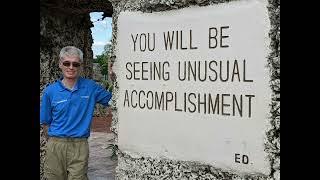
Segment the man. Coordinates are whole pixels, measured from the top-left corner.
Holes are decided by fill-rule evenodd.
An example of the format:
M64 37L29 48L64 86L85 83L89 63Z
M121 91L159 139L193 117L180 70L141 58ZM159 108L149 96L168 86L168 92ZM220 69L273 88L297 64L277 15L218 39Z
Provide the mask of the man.
M93 81L79 76L83 60L83 54L81 50L73 46L66 46L60 52L59 59L59 67L62 71L63 77L45 88L43 93L40 114L40 124L48 127L48 140L46 150L46 159L44 167L44 173L48 180L87 180L87 173L89 152L88 139L90 132L91 123L95 105L97 103L107 106L112 96L107 90Z

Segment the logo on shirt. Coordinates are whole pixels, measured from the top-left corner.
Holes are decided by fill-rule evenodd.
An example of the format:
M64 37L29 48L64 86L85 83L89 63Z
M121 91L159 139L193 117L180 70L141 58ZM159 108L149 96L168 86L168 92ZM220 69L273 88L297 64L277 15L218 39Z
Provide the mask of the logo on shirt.
M64 102L68 101L67 100L66 98L65 100L63 100L55 102L57 104Z

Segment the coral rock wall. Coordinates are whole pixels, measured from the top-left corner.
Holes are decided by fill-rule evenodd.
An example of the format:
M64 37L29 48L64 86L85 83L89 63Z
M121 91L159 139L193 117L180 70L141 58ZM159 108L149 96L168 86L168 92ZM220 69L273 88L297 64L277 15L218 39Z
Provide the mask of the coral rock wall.
M61 48L68 45L72 45L76 46L82 50L84 54L84 66L82 74L85 77L92 77L92 63L93 53L91 49L91 46L93 42L92 40L90 28L92 24L90 20L89 14L79 14L75 15L55 13L45 9L41 9L40 20L40 91L42 92L45 86L49 83L54 81L61 76L59 66L58 68L59 56L59 52ZM43 174L43 165L45 154L44 148L47 140L44 136L43 130L41 127L40 134L40 138L41 146L40 155L41 159L40 170L41 179L44 179Z
M268 8L271 25L269 36L271 40L270 46L271 52L268 58L268 61L271 79L270 86L272 90L272 97L270 107L270 129L266 133L267 140L265 143L265 151L269 154L268 160L271 166L271 172L269 175L253 174L240 175L207 165L190 162L176 161L165 159L156 159L148 157L134 157L119 150L118 165L116 171L116 179L122 180L163 179L229 179L227 180L235 179L239 180L250 179L254 180L267 179L280 179L280 0L268 0ZM113 14L113 47L111 56L113 61L117 61L115 50L117 35L117 20L120 12L125 11L139 11L149 13L177 9L187 7L191 5L203 6L229 2L231 0L154 0L150 1L138 0L127 0L125 1L113 0L114 13ZM116 109L113 112L113 131L117 132L118 115ZM118 98L118 90L117 83L115 80L114 87L114 98Z

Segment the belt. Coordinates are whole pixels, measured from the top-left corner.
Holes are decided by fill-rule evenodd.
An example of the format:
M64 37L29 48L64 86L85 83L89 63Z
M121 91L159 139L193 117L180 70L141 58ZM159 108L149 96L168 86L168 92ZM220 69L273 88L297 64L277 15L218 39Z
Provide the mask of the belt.
M76 138L64 137L49 137L49 140L57 141L70 142L77 142L86 141L89 139L87 138L78 138L74 137Z

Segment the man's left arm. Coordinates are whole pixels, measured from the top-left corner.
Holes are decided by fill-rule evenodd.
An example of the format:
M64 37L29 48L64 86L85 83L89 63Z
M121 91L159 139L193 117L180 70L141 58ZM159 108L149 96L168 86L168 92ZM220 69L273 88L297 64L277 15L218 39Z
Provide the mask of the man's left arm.
M96 89L95 94L96 102L105 106L108 106L109 102L110 101L112 97L112 93L102 86L98 84L96 84Z

